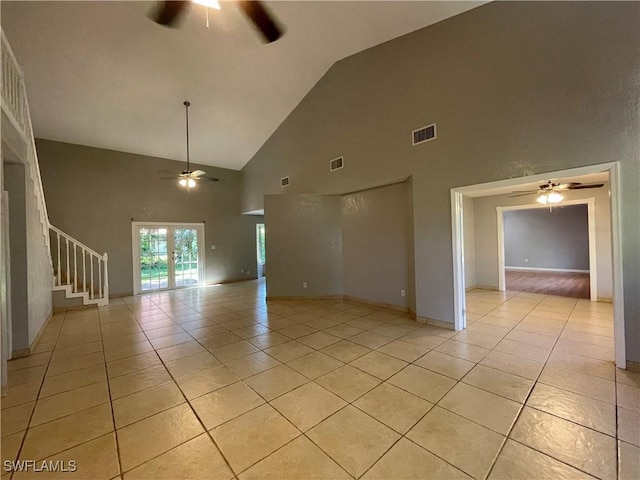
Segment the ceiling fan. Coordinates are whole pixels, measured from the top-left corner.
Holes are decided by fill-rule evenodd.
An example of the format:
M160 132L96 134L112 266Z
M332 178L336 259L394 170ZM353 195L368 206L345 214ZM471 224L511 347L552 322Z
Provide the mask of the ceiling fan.
M249 1L239 0L238 5L249 20L260 33L267 44L276 41L283 35L283 31L269 11L260 1L254 0ZM221 9L218 0L195 0L177 1L165 1L159 2L155 10L150 16L158 24L168 27L177 27L182 17L188 10L192 3L197 3L208 8Z
M177 177L179 185L189 190L197 186L198 182L203 180L207 181L216 182L220 180L218 178L207 176L205 171L199 170L192 171L190 168L189 141L189 111L190 101L184 101L183 105L185 106L186 116L186 149L187 155L186 166L186 170L182 171ZM168 179L175 180L175 176L170 177L161 177L166 180Z
M584 184L579 182L559 183L555 183L550 180L547 183L539 185L538 190L524 191L516 191L512 192L511 198L535 194L541 195L537 199L538 202L544 204L552 204L560 202L563 198L560 192L570 190L575 190L597 188L603 187L604 183L598 183Z

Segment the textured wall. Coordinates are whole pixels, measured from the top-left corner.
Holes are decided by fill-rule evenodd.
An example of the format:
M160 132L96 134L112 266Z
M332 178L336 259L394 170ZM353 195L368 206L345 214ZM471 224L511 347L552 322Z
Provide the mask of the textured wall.
M27 235L27 243L29 251L27 260L29 301L29 340L31 345L40 332L46 321L52 313L53 304L51 295L53 284L53 273L49 250L46 245L45 238L37 205L35 193L35 184L28 180L27 185L26 207L27 211L26 219Z
M344 294L350 296L381 303L403 307L413 307L411 303L412 295L409 274L409 242L413 234L413 221L409 207L411 196L410 183L403 183L349 194L342 196L342 215ZM401 296L401 290L405 290L405 296Z
M341 200L339 196L299 195L270 195L265 198L265 207L267 290L267 297L320 296L343 295L341 211ZM307 288L303 287L303 282L307 282Z
M3 168L5 187L9 197L9 232L11 309L12 333L13 350L22 350L29 347L29 328L28 319L29 315L28 276L27 258L28 252L27 246L26 191L27 182L25 178L25 167L21 164L5 164Z
M12 318L12 351L21 351L29 348L35 339L52 312L52 301L51 290L53 283L53 274L34 193L35 186L27 177L24 164L5 163L3 168L5 176L5 187L9 194L11 302Z
M494 2L347 58L335 64L301 102L243 170L243 212L262 208L264 195L280 193L279 179L286 174L292 178L288 193L340 194L401 178L413 177L416 302L418 315L453 323L453 283L450 188L618 160L622 170L622 219L626 334L629 360L640 362L640 218L636 210L640 200L640 75L640 2ZM437 121L437 140L415 147L410 146L410 131ZM338 174L329 174L326 162L340 155L345 157L345 168Z
M201 168L211 175L220 178L219 182L200 185L188 193L173 180L162 180L161 177L180 173L185 165L181 162L44 140L36 140L45 195L51 223L96 251L109 253L110 294L132 293L133 286L131 221L178 222L205 222L206 282L221 282L256 276L256 241L255 224L261 221L263 217L242 215L240 211L240 172L206 166L192 165L193 169ZM240 269L251 270L251 276L241 274ZM215 251L210 248L211 244L217 245Z
M541 208L526 210L504 211L504 233L505 267L541 268L582 270L589 271L589 238L587 205L565 206L561 205L551 210L547 208Z

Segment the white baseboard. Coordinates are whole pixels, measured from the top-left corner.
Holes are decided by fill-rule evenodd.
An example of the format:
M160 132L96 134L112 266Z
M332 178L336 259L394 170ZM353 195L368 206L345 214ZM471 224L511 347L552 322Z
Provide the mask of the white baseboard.
M573 273L589 273L589 270L568 269L554 268L530 267L525 267L505 266L505 271L531 271L550 272Z

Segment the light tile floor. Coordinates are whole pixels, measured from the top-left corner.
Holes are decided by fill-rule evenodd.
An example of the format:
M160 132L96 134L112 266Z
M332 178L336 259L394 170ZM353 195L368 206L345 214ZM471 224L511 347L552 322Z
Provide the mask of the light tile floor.
M413 321L394 311L341 301L293 301L264 303L264 282L252 282L124 298L104 308L72 311L54 316L33 355L9 362L9 395L2 399L2 460L75 460L78 470L74 478L213 478L217 479L406 478L571 478L640 479L640 374L614 369L611 305L537 294L475 290L468 294L469 328L459 333ZM61 478L66 474L22 472L12 478Z

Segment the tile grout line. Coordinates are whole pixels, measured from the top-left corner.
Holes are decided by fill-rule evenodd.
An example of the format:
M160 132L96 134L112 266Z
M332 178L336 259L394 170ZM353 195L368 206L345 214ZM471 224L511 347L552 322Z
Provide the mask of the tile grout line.
M525 407L543 372L565 328L573 312L574 312L578 302L576 301L567 317L560 334L557 338L544 363L544 365L537 377L525 400L522 405L522 407L518 413L509 430L501 447L493 461L490 469L485 478L489 477L494 468L498 458L502 452L508 440L514 441L544 455L546 455L563 464L589 475L591 474L576 466L570 464L551 455L541 451L534 447L523 443L511 438L511 434L523 412ZM557 418L579 425L575 422L570 421L554 415Z
M292 442L297 438L303 435L315 444L310 438L306 437L306 436L303 431L302 433L295 425L293 425L289 419L280 412L279 411L275 406L271 404L271 400L272 401L277 399L298 388L312 382L314 383L316 382L312 379L309 379L309 381L305 383L304 384L294 388L293 389L283 393L283 394L276 397L275 397L269 401L258 392L254 390L251 386L244 381L246 379L243 379L239 378L239 382L235 382L233 383L237 383L241 382L253 391L264 400L265 403L261 404L261 405L250 410L242 414L235 417L222 424L215 427L213 428L218 428L218 427L227 423L233 420L238 417L256 409L264 405L268 405L276 411L280 415L297 430L301 432L299 433L302 434L295 437L295 438L283 445L279 448L276 451ZM218 449L227 463L227 464L231 470L231 471L235 473L235 471L228 462L222 451L218 446L213 438L212 434L211 433L206 427L191 405L189 400L187 398L187 403L189 403L190 409L191 407L193 411L197 418L198 418L208 434ZM272 452L266 456L257 460L255 463L249 466L245 469L238 473L241 473L252 467L252 466L256 464L273 454L275 451L273 452ZM329 457L332 460L341 468L344 470L344 468L334 459L328 454L325 452ZM348 406L352 404L352 402L347 402L347 403L344 407L339 410L337 411L339 411ZM338 412L334 412L333 414L328 417L327 417L320 422L318 423L323 423L321 422L332 416ZM269 369L262 371L255 374L256 375L258 375L266 371L271 370ZM207 392L201 396L195 398L199 398L213 392ZM371 390L378 387L383 381L372 388ZM330 371L333 371L345 365L340 365L342 366L337 367ZM268 355L268 353L261 349L259 350ZM286 363L281 363L281 365L289 366ZM369 392L366 392L362 394L359 398ZM221 363L225 365L226 367L226 363L221 361ZM298 357L296 358L300 358L306 355L307 354ZM320 350L314 349L313 350L317 352ZM215 355L210 352L208 353L212 354L215 358ZM172 377L173 379L173 375L169 372L169 373ZM296 339L292 339L290 340L296 341ZM326 372L324 375L331 372ZM318 385L322 388L325 388L320 385ZM177 385L177 381L176 383L174 378L174 381ZM295 358L290 361L297 359ZM219 389L218 389L214 391L221 390ZM314 352L310 352L308 354L312 353ZM236 474L236 478L237 476L239 474ZM239 358L243 358L245 357L241 357ZM277 367L273 367L271 368L275 368ZM220 388L224 388L226 387L222 387ZM183 394L184 396L184 392L182 392ZM323 452L325 451L321 449ZM194 340L198 341L197 339ZM294 370L295 372L295 369L291 369ZM308 377L304 377L307 378L308 380ZM362 412L365 413L366 415L366 412ZM161 359L160 359L161 361L163 360ZM233 360L234 359L230 360L233 361ZM135 314L134 317L135 319ZM285 318L287 317L282 317ZM146 337L146 332L145 335ZM154 349L155 351L155 346ZM166 369L166 364L165 367ZM249 378L251 377L246 377ZM153 457L156 458L158 457Z
M213 444L218 451L227 466L237 480L237 477L228 460L220 448L217 444L199 416L191 404L180 386L173 375L169 370L163 360L158 353L157 349L151 344L154 352L172 380L182 395L186 403L204 430L205 434L210 438ZM179 444L164 452L162 452L156 456L147 460L131 469L132 470L139 467L184 444L200 436L200 434ZM135 313L130 310L131 313L134 319L143 332L143 333L149 342L149 339L146 333L142 328L139 323ZM166 411L175 407L171 407L162 411Z
M98 310L98 320L100 328L101 344L102 342L104 364L105 374L109 396L109 405L111 413L111 417L116 448L116 454L118 465L119 476L123 476L124 474L122 466L120 443L117 432L115 421L115 416L113 406L113 399L111 389L111 384L109 380L104 339L102 328L102 317L99 307Z
M569 313L561 331L554 343L554 346L550 349L543 366L540 370L533 383L516 416L509 429L501 446L493 460L485 478L488 478L493 470L497 461L507 442L511 438L510 436L522 413L532 393L535 388L542 373L558 341L571 314ZM539 306L543 303L545 299L549 298L549 295L545 295L529 312L525 317L512 327L509 333L515 329L519 325ZM572 308L571 313L575 308L576 302Z
M333 415L334 415L339 411L345 408L349 405L353 406L360 411L378 422L380 422L379 420L375 419L376 418L359 409L357 406L353 405L353 403L363 396L365 395L372 390L387 382L388 378L384 380L377 378L377 380L381 380L380 383L376 384L376 386L372 387L369 391L364 393L357 398L351 402L347 402L347 405L346 405L339 410L335 412L331 415L322 420L312 427L310 428L314 428L329 418ZM513 429L513 428L523 409L533 389L538 382L538 380L542 372L542 369L534 381L532 388L531 388L527 397L522 405L520 412L514 421L512 425L510 430ZM564 323L563 329L561 330L561 334L557 336L555 343L554 341L554 346L550 351L544 363L543 368L544 370L544 366L546 366L552 353L562 334L569 320L566 320ZM395 432L400 434L400 438L395 442L380 456L378 458L362 475L363 475L371 468L381 459L385 456L388 451L402 438L406 438L404 435L396 431ZM287 394L296 389L301 387L302 386L298 386L293 389L282 394L277 397L274 398L270 401L266 401L260 394L256 392L257 395L264 399L266 403L262 405L269 404L272 408L276 408L270 402L273 401ZM179 326L181 330L185 332L190 336L192 336L191 335L188 330L187 330L179 323L176 320L172 315L174 311L171 311L171 314L167 314L168 318L170 318L172 322ZM435 350L438 346L436 346L436 347L428 349L425 353L421 355L416 359L412 362L410 362L396 373L398 373L408 367L408 365L409 365L414 364L417 360L421 358L428 353ZM181 301L181 299L177 299L176 298L177 302L173 302L174 306L178 302L179 302L185 305L189 308L198 312L198 310L197 310L186 302L190 299L187 299L183 298ZM519 325L524 321L524 320L525 319L521 320L510 329L501 339L503 339L512 331ZM193 410L196 416L200 421L204 428L204 425L202 421L195 412L188 399L186 399L184 392L182 392L183 396L186 400L186 402L190 405L192 412ZM308 353L296 358L301 358L312 353L317 352L324 353L320 350L313 347L312 347L312 351L308 352ZM495 348L491 348L481 359L477 362L472 362L475 364L473 368L475 368L475 366L479 365L481 360L491 351ZM402 341L403 335L402 337L396 338L391 338L388 343L395 341ZM411 430L424 416L428 414L428 412L426 412L421 418L421 419L417 420L416 423L411 426L407 432ZM461 378L459 379L453 379L456 381L456 385L459 383L461 383L468 373ZM300 435L298 435L292 440L275 451L277 451L279 450L290 443L296 439L300 437ZM177 383L176 379L171 372L168 372L170 376L174 383L177 385ZM232 359L228 361L229 362L242 359L247 357L251 355L250 353L250 355L246 355L238 358L239 359ZM307 377L308 381L302 385L306 385L311 382L315 382L316 379L311 379ZM239 381L243 382L246 385L253 390L252 387L245 382L246 379L239 378ZM164 368L168 371L168 369L166 366L165 362L163 361L161 357L160 356L160 361ZM380 326L381 325L392 325L391 321L387 321L385 322L381 322ZM155 305L159 306L160 309L161 310L166 313L166 310L163 310L160 306L163 304L159 303L156 303L152 301ZM155 354L159 357L158 350L151 344ZM357 367L349 362L345 364L348 365L359 370L362 370ZM142 330L143 335L147 338L147 341L149 341L149 337L147 336L146 331ZM217 359L214 354L205 348L205 350L213 357ZM336 369L341 368L342 365L328 372L323 373L323 375L325 375ZM259 351L268 355L262 348L258 347L258 351ZM212 440L213 441L210 431L205 428L205 432L207 432ZM381 345L380 347L369 350L372 352L375 351L379 351L378 349L382 347ZM295 341L299 343L303 343L296 338L297 339L291 339L291 341ZM257 373L254 375L258 375L264 372L270 370L268 369ZM139 326L141 326L141 324L137 322L137 319L134 314L134 319L138 325ZM498 454L496 457L497 460L497 458L504 447L504 443ZM103 350L104 348L104 336L103 338L101 334L102 345L103 343ZM240 341L248 341L248 339L247 339L243 337L242 336ZM282 415L290 424L291 422L285 416L280 413L278 414ZM221 362L221 364L228 368L227 366L227 362L223 362ZM169 302L165 302L167 303L164 303L164 308L168 308L167 306ZM577 304L576 302L573 307L572 311L576 309ZM347 320L337 324L338 325L342 324L346 324ZM341 338L341 336L339 341L344 340L348 340L349 336L348 338ZM208 392L198 397L195 398L199 398L202 396L206 395L212 392ZM191 338L194 338L195 342L201 345L199 341L193 337ZM274 451L265 457L263 458L266 458L276 452ZM363 331L367 332L371 332L373 330L366 329ZM304 324L296 320L297 324L303 325ZM449 340L453 340L450 337L449 339L445 339L443 343ZM369 316L365 314L357 318ZM323 332L327 328L317 331L319 332ZM307 438L305 433L303 432L300 434L304 436ZM297 314L293 313L295 314L291 314L288 316L292 317ZM361 356L355 359L351 360L354 361L363 356L362 354ZM264 459L260 459L255 463L258 463ZM288 363L283 363L283 365L289 366ZM274 330L273 331L273 332L277 333L280 331ZM207 315L201 314L207 318L209 318ZM112 412L112 418L114 421L113 413L113 409ZM335 461L330 455L329 458L331 458L335 463ZM233 333L232 329L227 331ZM415 395L410 392L408 392L408 394L413 395ZM325 316L332 315L331 313L325 315ZM441 375L443 375L442 374L438 372L434 372ZM420 367L421 368L425 368L418 365L415 365ZM177 446L170 449L172 450L177 447ZM61 330L57 333L60 335ZM204 296L200 295L200 299ZM446 396L446 392L442 397ZM502 370L496 369L497 371L501 371ZM366 373L370 375L369 373L363 370ZM504 438L508 438L509 433L508 435ZM503 306L506 301L502 303ZM467 344L472 346L474 345L472 344ZM169 348L172 346L169 346L165 348ZM105 358L103 352L103 359ZM52 362L50 358L49 363ZM395 388L399 388L402 390L399 386ZM341 468L340 464L336 462ZM247 319L251 318L252 317L247 317ZM232 311L233 314L236 311ZM302 337L298 337L300 338L304 338L304 336ZM432 406L429 410L430 412L431 410ZM395 430L392 427L391 430ZM218 449L221 453L222 453L220 449ZM284 318L289 318L287 317L281 317ZM320 318L325 318L323 317L317 317ZM124 304L128 307L126 303ZM217 324L221 326L223 325L219 324ZM435 403L438 404L439 401ZM277 409L275 409L275 410L279 412ZM386 428L386 424L382 423L384 424ZM494 465L495 463L495 458L494 460ZM246 468L248 469L252 466ZM456 467L454 467L458 469L460 468ZM331 327L326 327L329 328L333 328ZM491 367L486 367L489 368L493 368ZM325 388L320 385L321 387L327 389ZM233 469L230 470L233 472ZM245 327L241 327L239 328L243 328ZM365 348L369 348L371 347L367 347ZM124 358L128 358L130 357L126 357ZM106 364L106 360L104 360L105 362ZM617 415L617 411L616 409L616 413ZM590 427L586 427L584 428L588 428ZM529 447L527 448L531 448L533 447ZM147 462L149 461L151 460L147 460ZM257 323L261 324L260 322ZM313 335L314 333L310 334ZM233 418L237 418L237 415L236 417ZM471 421L474 423L476 422ZM411 441L410 439L407 440ZM145 461L143 464L146 463ZM492 467L490 468L493 468L493 464ZM240 299L237 300L240 301ZM296 359L291 360L292 361ZM230 421L234 419L229 420ZM163 327L158 327L161 328ZM365 332L360 332L363 333ZM257 353L259 352L254 352ZM379 352L382 353L384 352ZM393 357L396 358L398 357ZM405 361L407 360L402 360ZM274 368L276 367L271 367ZM288 367L291 368L293 367ZM249 378L251 377L246 377ZM149 387L152 388L154 387ZM221 387L224 388L226 387ZM492 393L494 392L489 392ZM420 398L422 397L417 397ZM576 422L571 422L574 423ZM488 427L483 427L486 428ZM617 433L616 436L617 438ZM215 440L214 443L215 445ZM416 442L411 442L414 443ZM420 447L423 448L425 447Z
M16 453L15 460L19 459L26 440L27 435L31 427L30 426L32 420L38 403L40 394L44 385L46 379L46 375L49 369L58 342L63 329L64 324L66 320L67 313L65 310L65 314L57 333L54 348L51 352L44 374L40 382L40 386L37 394L35 398L33 408L30 415L26 426L24 431L24 435L22 438L19 449ZM9 476L9 480L13 479L15 472L16 471L12 471Z

